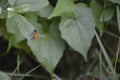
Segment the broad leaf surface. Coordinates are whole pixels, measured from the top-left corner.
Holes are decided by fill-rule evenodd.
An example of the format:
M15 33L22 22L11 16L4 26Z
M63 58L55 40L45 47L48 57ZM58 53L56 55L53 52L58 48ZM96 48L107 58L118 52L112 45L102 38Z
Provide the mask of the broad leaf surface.
M95 23L90 9L89 8L80 6L80 7L77 8L75 12L75 17L73 18L62 17L62 20L60 24L60 29L63 39L65 39L72 48L74 48L74 49L82 54L87 61L87 52L91 44L92 38L94 37L94 33Z
M14 35L16 39L15 38L16 42L19 42L24 39L24 37L20 32L17 26L17 24L15 20L15 17L11 17L13 18L8 18L6 22L7 30L7 32L14 34Z
M20 32L18 28L17 24L15 20L15 17L11 17L13 18L7 18L6 23L7 28L7 32L14 34L12 36L11 35L9 40L8 51L9 51L12 46L16 43L18 43L26 38L20 33Z
M41 35L43 34L43 31L41 31L42 29L41 30L42 27L40 23L38 23L38 15L37 15L33 13L26 13L25 16L26 19L34 26L40 36Z
M14 5L16 0L8 0L11 7L12 6Z
M36 11L41 9L45 7L49 4L48 0L17 0L16 3L16 5L21 5L26 4L31 6L30 10L28 11Z
M34 13L27 13L26 12L25 17L33 26L37 28L38 27L40 27L40 24L38 22L38 15L37 15Z
M63 15L61 14L68 12L73 12L75 8L75 3L74 5L73 0L58 0L58 2L53 12L50 16L49 18L53 18L52 17Z
M15 11L8 11L7 16L7 18L11 18L14 17L15 13Z
M0 80L11 80L9 76L4 73L0 71Z
M28 4L23 4L21 5L15 6L14 8L15 12L20 13L22 13L30 11L32 6Z
M51 73L53 73L54 70L59 61L63 54L64 48L65 48L64 46L64 42L61 38L57 27L58 27L58 23L55 23L51 24L51 25L49 33L46 34L45 37L41 37L37 40L28 40L28 44L36 57L39 62L41 62L42 65ZM40 34L39 36L41 36Z
M19 14L16 14L15 17L16 22L18 26L18 28L21 34L27 39L32 39L33 32L35 29L35 27L29 22L28 21L26 18Z
M48 18L51 14L54 8L52 7L54 6L49 5L44 8L38 11L37 10L37 14L41 17L43 17Z
M96 23L96 27L99 31L101 35L103 32L104 27L102 22L100 21L100 17L102 13L103 9L102 11L102 7L96 0L92 0L90 4L90 6L92 10L93 15Z

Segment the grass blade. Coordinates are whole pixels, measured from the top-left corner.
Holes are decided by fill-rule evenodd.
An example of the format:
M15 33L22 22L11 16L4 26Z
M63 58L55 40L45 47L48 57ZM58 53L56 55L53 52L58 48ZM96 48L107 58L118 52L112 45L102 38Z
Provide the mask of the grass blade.
M119 31L120 33L120 11L118 5L117 7L117 18Z
M111 61L107 53L107 52L104 47L96 31L95 30L95 35L97 39L99 45L102 51L107 63L108 64L110 69L112 73L114 73L114 69Z

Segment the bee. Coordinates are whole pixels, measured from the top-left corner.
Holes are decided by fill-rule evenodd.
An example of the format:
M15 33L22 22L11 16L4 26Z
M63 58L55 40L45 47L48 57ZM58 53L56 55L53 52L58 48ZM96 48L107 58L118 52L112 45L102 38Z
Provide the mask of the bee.
M38 41L39 35L36 29L35 29L33 33L33 37L36 41L37 39Z

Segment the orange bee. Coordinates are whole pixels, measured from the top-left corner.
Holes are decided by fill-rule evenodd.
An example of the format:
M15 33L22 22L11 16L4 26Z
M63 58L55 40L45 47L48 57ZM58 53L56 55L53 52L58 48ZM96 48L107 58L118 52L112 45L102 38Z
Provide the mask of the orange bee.
M33 33L33 36L35 40L38 40L39 36L36 29L35 29Z

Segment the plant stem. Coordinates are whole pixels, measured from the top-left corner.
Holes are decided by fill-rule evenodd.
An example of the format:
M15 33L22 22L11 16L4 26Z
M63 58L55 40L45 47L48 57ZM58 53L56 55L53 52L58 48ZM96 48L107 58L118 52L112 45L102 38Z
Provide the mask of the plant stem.
M120 50L120 39L119 37L118 48L116 54L115 62L114 69L114 75L116 75L116 66L118 61L118 57Z

